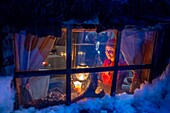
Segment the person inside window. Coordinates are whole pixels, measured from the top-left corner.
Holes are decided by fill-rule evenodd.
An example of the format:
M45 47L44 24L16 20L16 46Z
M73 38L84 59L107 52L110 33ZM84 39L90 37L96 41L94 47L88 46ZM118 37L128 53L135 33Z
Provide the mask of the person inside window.
M101 92L103 89L105 93L105 94L109 94L110 95L112 81L113 75L113 71L110 71L106 72L101 72L100 75L98 83L98 86L95 92L97 94ZM102 66L105 67L114 66L115 60L115 53L116 41L113 37L112 39L109 39L106 44L105 50L106 58L104 61ZM120 93L124 92L122 88L122 84L123 84L125 77L130 73L127 71L118 71L116 86L116 93ZM120 55L121 56L119 61L118 65L121 66L127 65L128 64L124 61L122 56Z

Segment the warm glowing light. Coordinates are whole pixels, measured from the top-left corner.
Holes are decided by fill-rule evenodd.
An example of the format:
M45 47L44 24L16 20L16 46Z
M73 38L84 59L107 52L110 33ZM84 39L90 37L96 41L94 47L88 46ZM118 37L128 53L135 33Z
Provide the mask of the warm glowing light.
M80 51L78 51L78 55L81 55L86 54L84 52Z
M50 64L46 61L45 60L42 64L42 66L48 66Z
M89 75L89 73L78 73L77 75L76 73L76 78L80 81L82 81L87 80L87 79ZM88 68L88 66L84 63L82 63L78 65L77 68Z
M64 52L60 52L61 57L62 56L66 56L66 53Z
M82 82L76 81L74 83L73 81L75 88L74 88L79 94L81 91Z
M76 74L76 78L81 81L83 81L87 79L88 77L88 73L78 73L80 74Z

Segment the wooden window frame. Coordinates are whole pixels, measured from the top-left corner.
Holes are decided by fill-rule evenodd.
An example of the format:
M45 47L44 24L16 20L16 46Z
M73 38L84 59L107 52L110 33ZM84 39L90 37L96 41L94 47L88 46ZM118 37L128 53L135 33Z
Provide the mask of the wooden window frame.
M67 33L66 48L66 69L55 70L37 71L26 71L16 72L15 71L14 76L15 74L14 79L19 78L29 77L42 76L48 76L46 75L54 76L54 74L65 74L66 76L66 105L70 105L72 103L71 98L71 84L70 86L71 80L71 74L82 73L96 72L109 71L114 71L114 75L111 89L111 96L114 96L115 94L116 84L117 74L119 70L128 70L145 69L149 69L151 70L150 75L151 76L152 71L154 67L154 62L153 62L155 59L154 60L156 49L155 45L156 46L158 42L156 41L154 42L154 46L152 56L152 60L151 64L134 65L122 66L118 66L119 58L120 49L121 37L121 31L118 31L118 37L116 46L116 50L115 65L111 67L101 67L91 68L81 69L83 68L76 69L72 69L71 67L71 63L72 45L72 39L71 35L72 31L72 26L71 28L70 26L66 28ZM150 78L149 81L151 81L151 77L148 78ZM157 40L156 38L155 40Z

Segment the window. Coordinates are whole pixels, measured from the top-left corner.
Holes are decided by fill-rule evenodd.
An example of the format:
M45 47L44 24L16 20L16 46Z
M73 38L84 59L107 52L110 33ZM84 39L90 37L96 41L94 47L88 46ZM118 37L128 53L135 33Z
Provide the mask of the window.
M62 28L62 37L55 37L51 36L43 37L39 37L32 35L27 35L23 32L19 34L16 34L14 38L15 42L16 74L15 72L16 81L16 85L19 105L25 107L34 106L38 108L42 108L50 105L54 105L64 103L69 104L76 101L89 97L101 97L107 94L111 95L118 94L122 93L122 92L133 93L136 88L139 88L140 83L144 82L149 80L150 72L152 68L152 61L155 41L157 32L149 30L127 29L120 31L113 29L108 30L97 33L95 29L80 29ZM134 83L133 80L137 80Z

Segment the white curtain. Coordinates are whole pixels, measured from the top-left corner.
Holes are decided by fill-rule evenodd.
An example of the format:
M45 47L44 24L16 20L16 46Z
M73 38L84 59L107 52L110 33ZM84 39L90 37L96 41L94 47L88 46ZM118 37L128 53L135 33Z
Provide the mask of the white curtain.
M42 63L47 57L50 52L51 51L55 41L55 38L50 36L46 37L42 37L42 38L34 36L36 35L27 34L26 36L25 32L21 32L17 34L15 34L14 38L15 44L15 48L16 66L16 70L19 71L27 71L36 70L40 68L42 64Z
M128 64L128 65L141 64L143 60L143 53L142 51L144 39L144 32L135 30L123 30L122 32L121 47L121 51L125 59Z
M126 61L129 65L133 65L144 64L142 63L147 64L145 63L149 64L151 60L153 48L154 41L156 32L151 31L137 30L123 30L122 32L121 47L121 51ZM147 56L147 58L144 57Z
M48 55L51 51L53 47L55 40L55 38L51 36L43 37L41 37L41 38L34 35L28 34L26 34L23 30L22 32L14 34L14 41L15 53L16 71L31 71L40 69L42 65L42 62L46 59ZM28 83L30 83L30 90L28 91L33 99L37 99L47 94L49 82L49 76L43 77L39 77L23 78L19 80L18 81L21 86L19 87L22 87ZM23 97L26 99L21 101L29 100L27 98L28 97ZM22 95L22 90L21 93L22 97L25 95ZM44 87L39 87L42 86ZM37 93L38 92L40 93Z
M123 54L124 58L128 65L135 65L146 64L150 64L152 59L153 50L155 37L156 36L156 32L155 31L151 31L147 30L148 31L143 30L139 30L133 29L135 30L130 29L128 30L124 30L122 31L121 46L121 53ZM137 73L141 75L140 77L142 82L148 78L148 75L149 71L147 70L136 70Z

